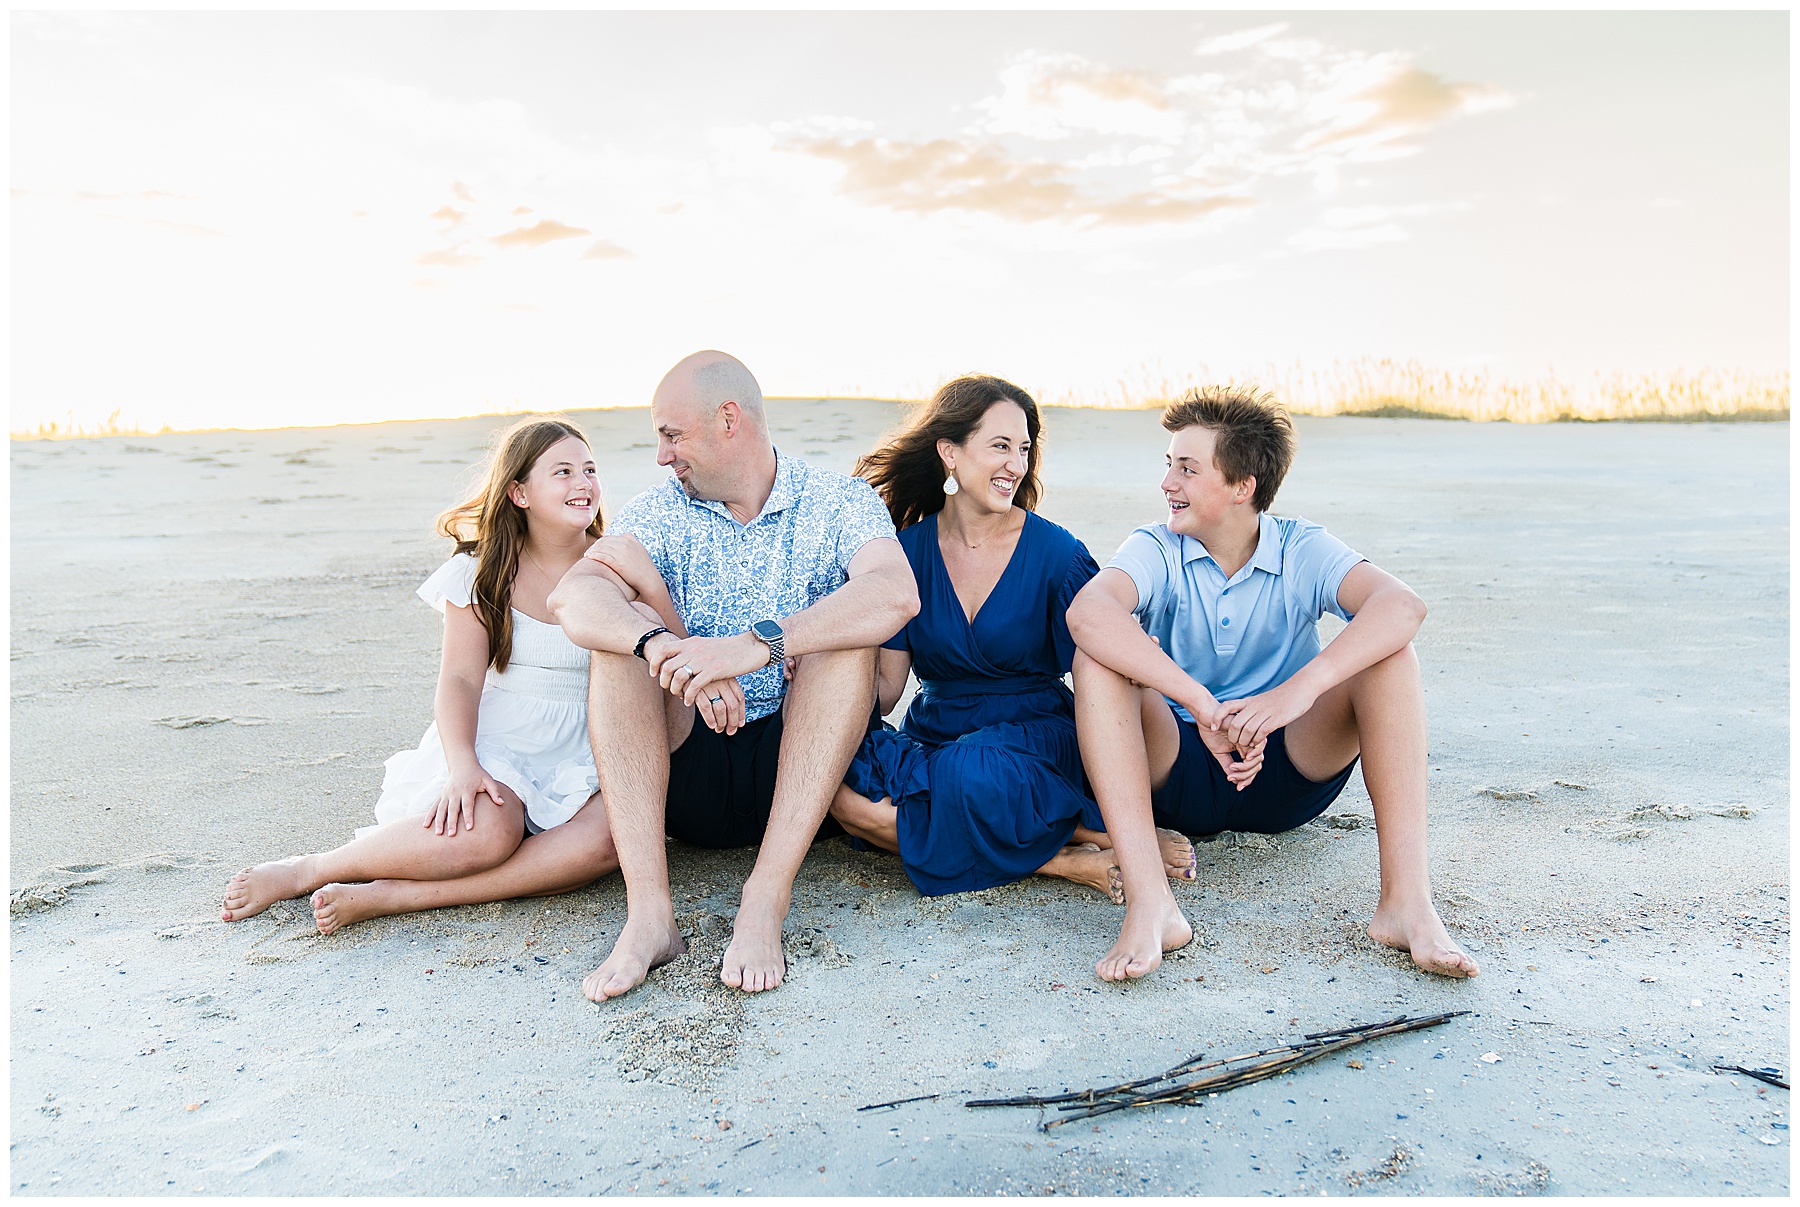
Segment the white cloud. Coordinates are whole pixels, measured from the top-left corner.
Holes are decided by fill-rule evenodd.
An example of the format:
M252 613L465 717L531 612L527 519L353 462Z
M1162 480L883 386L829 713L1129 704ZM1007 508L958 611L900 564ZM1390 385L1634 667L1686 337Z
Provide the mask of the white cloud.
M1194 52L1196 56L1205 57L1229 53L1245 49L1285 32L1289 27L1288 22L1279 22L1215 37L1205 40L1196 47Z
M1336 49L1317 40L1283 37L1286 24L1272 24L1202 42L1205 71L1168 75L1106 63L1065 51L1019 53L1000 70L995 93L973 104L981 119L963 131L931 138L886 134L847 118L790 123L768 130L785 147L845 165L841 190L866 204L919 213L953 210L988 212L1019 222L1055 220L1088 226L1198 223L1250 206L1280 177L1311 178L1320 192L1332 192L1345 165L1374 163L1415 154L1422 136L1457 117L1505 108L1513 99L1494 85L1452 83L1414 64L1404 53Z
M1288 244L1303 250L1327 250L1352 249L1385 243L1403 242L1410 237L1397 223L1387 222L1372 226L1337 228L1322 225L1305 228L1289 237Z

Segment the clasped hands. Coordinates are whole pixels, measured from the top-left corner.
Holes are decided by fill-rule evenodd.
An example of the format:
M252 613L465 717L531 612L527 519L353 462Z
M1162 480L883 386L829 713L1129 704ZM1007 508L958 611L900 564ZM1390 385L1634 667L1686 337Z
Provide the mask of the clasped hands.
M769 647L747 632L728 637L690 637L683 639L667 633L653 637L643 650L649 673L666 690L694 708L707 725L716 732L734 734L745 722L745 695L737 677L759 670L768 663Z
M1262 766L1268 736L1306 713L1314 701L1290 686L1291 681L1264 693L1234 701L1199 700L1187 705L1196 722L1199 738L1220 764L1230 782L1240 791L1248 786Z

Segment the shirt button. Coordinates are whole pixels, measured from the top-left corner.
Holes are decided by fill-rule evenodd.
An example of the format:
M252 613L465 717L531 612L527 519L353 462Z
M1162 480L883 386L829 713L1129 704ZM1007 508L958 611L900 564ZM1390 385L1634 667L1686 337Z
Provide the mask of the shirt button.
M1229 626L1230 622L1229 617L1221 618L1221 625L1225 627Z

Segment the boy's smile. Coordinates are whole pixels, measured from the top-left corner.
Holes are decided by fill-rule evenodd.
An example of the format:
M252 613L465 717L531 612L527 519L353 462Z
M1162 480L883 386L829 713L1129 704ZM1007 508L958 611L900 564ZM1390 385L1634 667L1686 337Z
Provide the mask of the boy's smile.
M1173 532L1205 540L1209 534L1215 534L1240 507L1254 523L1256 514L1249 502L1254 490L1254 478L1236 484L1228 483L1213 460L1217 434L1208 428L1192 426L1173 433L1166 456L1168 468L1160 486L1169 510L1168 527Z

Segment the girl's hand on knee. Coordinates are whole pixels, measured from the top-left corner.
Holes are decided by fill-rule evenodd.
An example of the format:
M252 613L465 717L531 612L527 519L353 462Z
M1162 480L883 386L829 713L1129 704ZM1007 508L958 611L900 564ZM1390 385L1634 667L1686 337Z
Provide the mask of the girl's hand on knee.
M423 824L440 835L454 836L460 829L472 831L475 825L477 799L484 795L497 804L503 800L503 787L477 764L469 768L453 769L439 798Z

